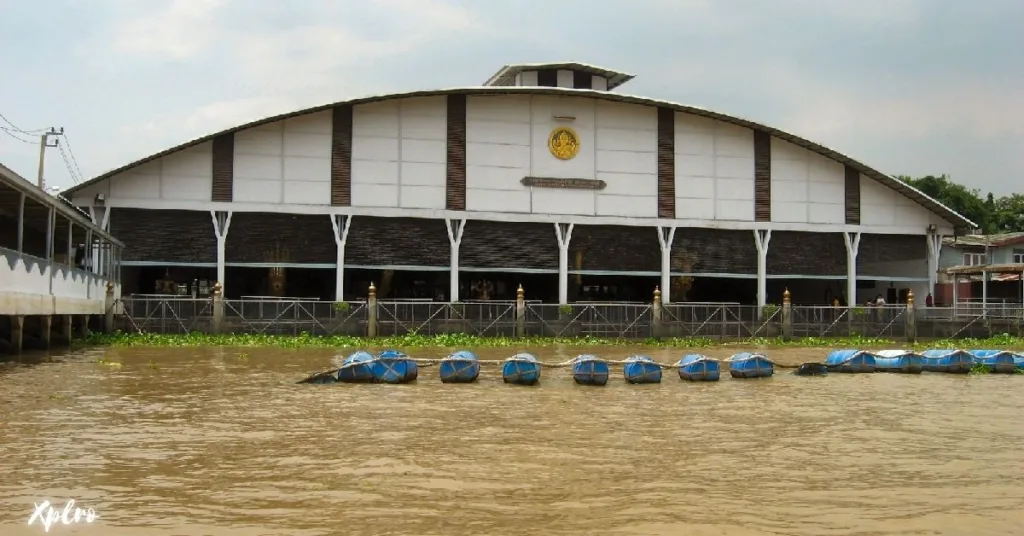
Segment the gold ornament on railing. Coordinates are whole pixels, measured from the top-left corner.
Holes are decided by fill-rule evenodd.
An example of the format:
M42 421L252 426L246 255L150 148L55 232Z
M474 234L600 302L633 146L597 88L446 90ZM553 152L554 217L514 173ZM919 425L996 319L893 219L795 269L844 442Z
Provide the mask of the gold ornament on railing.
M213 286L212 289L212 294L215 296L220 296L222 292L222 284L218 281L216 281Z
M653 293L653 299L655 303L660 303L662 293L659 286L656 286L656 287Z
M912 289L908 289L908 291L906 299L907 305L908 307L912 307L914 304L915 299L914 294Z
M783 303L786 304L790 304L791 302L791 296L790 292L787 287L784 291L783 296Z
M521 284L520 284L516 292L516 296L517 300L524 300L525 294L524 290Z
M376 298L376 290L377 290L373 282L371 282L371 283L368 290L368 294L369 298L374 299Z

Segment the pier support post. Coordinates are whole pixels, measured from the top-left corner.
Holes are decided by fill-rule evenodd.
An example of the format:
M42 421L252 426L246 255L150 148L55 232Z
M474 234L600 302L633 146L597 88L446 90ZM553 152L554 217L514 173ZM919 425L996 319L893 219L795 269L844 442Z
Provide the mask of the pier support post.
M90 315L78 315L76 331L79 339L84 339L88 338L90 331L89 324L91 317Z
M465 219L457 220L447 219L445 220L450 246L450 281L449 302L454 303L459 302L459 251L466 221Z
M651 321L652 331L652 336L657 339L662 338L662 292L657 285L653 293L652 308L652 317Z
M757 293L757 299L758 309L757 314L759 320L763 318L764 309L767 302L766 297L766 269L768 248L771 237L771 230L754 230L755 244L758 254Z
M10 317L10 340L12 349L15 354L21 354L23 350L24 334L24 321L25 319L23 315L14 315Z
M935 232L930 232L926 235L927 245L928 267L929 284L928 291L934 296L936 292L936 288L938 280L939 260L941 255L941 251L943 243L943 239L942 235Z
M378 331L377 318L378 309L377 305L376 286L371 282L368 292L367 306L368 310L367 323L367 337L373 338L377 336Z
M559 304L564 305L568 304L568 251L571 239L574 224L571 223L567 224L555 223L556 238L558 242L559 252Z
M352 219L352 216L346 215L330 215L336 246L336 283L335 302L344 302L344 279L345 249L348 235Z
M659 243L661 250L661 281L660 288L662 289L661 294L663 304L669 304L671 301L670 293L671 283L671 249L673 244L676 227L657 227Z
M783 301L781 311L781 323L782 337L784 341L790 341L793 337L793 321L791 299L790 291L786 288L783 294Z
M212 332L218 334L223 332L224 311L223 294L223 288L220 282L218 281L213 285L212 292Z
M913 290L908 290L906 306L906 322L905 326L906 338L908 343L915 343L917 334L916 327L916 314L915 299Z
M224 212L211 211L211 216L213 223L215 233L217 248L217 281L223 289L225 282L225 274L226 240L230 226L232 214L230 211Z
M73 315L61 315L61 334L66 343L70 345L73 338Z
M50 315L43 315L39 317L39 334L40 342L44 349L51 349L52 316Z
M115 310L114 283L108 281L106 286L104 324L104 332L110 334L114 332L115 324Z
M516 337L525 337L526 333L525 326L525 317L526 313L525 308L525 291L520 283L516 293Z

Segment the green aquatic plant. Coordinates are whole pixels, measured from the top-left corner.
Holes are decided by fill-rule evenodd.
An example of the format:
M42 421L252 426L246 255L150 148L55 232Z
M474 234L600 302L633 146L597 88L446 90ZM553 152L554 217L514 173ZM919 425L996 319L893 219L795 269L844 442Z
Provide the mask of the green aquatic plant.
M981 375L988 374L991 372L991 368L981 363L975 362L969 371L969 375Z
M341 313L345 313L349 311L351 307L349 302L340 301L342 302L335 302L332 307L333 307L334 311Z

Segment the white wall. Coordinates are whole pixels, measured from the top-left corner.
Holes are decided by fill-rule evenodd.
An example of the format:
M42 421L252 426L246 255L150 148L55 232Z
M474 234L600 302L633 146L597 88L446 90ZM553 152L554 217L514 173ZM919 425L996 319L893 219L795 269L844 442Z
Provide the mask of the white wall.
M771 138L771 221L793 223L845 224L845 165L780 139Z
M205 142L127 170L108 179L92 185L74 193L72 201L81 206L92 205L96 194L101 193L108 197L131 199L185 201L210 201L212 185L212 142Z
M675 117L675 160L676 216L682 218L754 221L754 158L752 130L690 114L677 113Z
M467 210L519 212L527 213L649 217L657 217L657 113L656 108L599 101L586 98L538 96L470 96L467 102ZM579 190L524 187L520 181L527 177L604 179L608 186L602 190ZM580 151L572 160L559 160L549 153L547 142L550 132L558 126L570 126L580 138ZM571 120L555 119L555 116L575 118Z
M330 178L332 119L330 110L296 117L241 131L236 133L234 143L234 167L233 200L237 202L325 205L330 202Z
M352 206L366 206L444 209L446 205L447 119L446 97L442 96L395 100L354 106L353 115L352 174Z
M923 235L928 224L935 224L941 228L949 228L950 224L912 200L868 177L862 174L860 178L861 196L861 225L868 227L903 226L919 226Z

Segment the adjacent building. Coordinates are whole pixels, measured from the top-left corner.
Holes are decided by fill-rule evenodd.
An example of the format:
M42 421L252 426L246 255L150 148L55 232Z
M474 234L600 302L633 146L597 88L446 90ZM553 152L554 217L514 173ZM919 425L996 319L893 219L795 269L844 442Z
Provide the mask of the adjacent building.
M125 293L203 293L220 280L228 296L316 297L336 301L362 298L373 281L380 297L446 300L511 299L521 283L530 298L548 301L617 300L648 301L657 285L664 301L776 303L788 287L797 303L860 302L881 294L894 304L910 289L923 296L934 286L943 238L974 227L970 221L903 182L840 153L791 133L720 112L619 92L633 75L577 62L505 65L481 86L402 93L349 100L272 117L199 138L123 166L64 192L125 243L123 277Z

